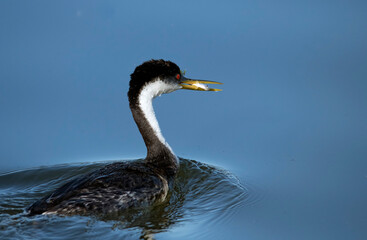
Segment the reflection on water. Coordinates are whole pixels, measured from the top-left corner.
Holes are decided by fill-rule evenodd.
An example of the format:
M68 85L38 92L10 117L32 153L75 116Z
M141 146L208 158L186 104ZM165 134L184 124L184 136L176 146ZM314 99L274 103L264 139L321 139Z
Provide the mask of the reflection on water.
M242 185L235 176L224 170L192 160L181 159L180 168L172 191L171 191L165 202L148 207L131 209L121 214L87 217L75 216L71 217L49 216L42 216L27 217L23 212L25 208L36 200L50 192L72 177L89 172L108 163L68 165L56 166L10 173L0 176L0 226L2 238L15 237L13 238L33 237L58 238L62 239L75 237L84 238L103 236L105 237L122 236L147 239L154 237L158 233L167 232L170 228L193 224L200 222L209 227L205 230L210 232L210 227L225 222L239 205L254 201L248 189ZM56 233L63 232L62 236ZM203 232L195 234L206 234Z

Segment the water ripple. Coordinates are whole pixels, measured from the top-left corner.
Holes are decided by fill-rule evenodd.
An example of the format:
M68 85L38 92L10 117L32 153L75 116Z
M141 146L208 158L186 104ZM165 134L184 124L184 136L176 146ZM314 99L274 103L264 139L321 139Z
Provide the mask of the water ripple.
M251 204L256 201L256 197L251 196L251 189L241 184L239 180L228 171L192 160L180 159L180 168L172 191L164 202L150 207L131 209L121 214L115 215L87 217L75 216L71 217L49 216L42 216L27 217L23 212L26 207L39 198L51 192L72 177L87 173L103 166L108 163L77 164L61 165L14 172L0 175L0 224L0 238L22 238L26 239L37 238L66 239L75 237L79 239L102 236L106 238L118 237L151 239L158 234L179 226L194 224L199 222L208 226L219 224L228 220L239 206L246 204ZM64 232L62 236L55 232Z

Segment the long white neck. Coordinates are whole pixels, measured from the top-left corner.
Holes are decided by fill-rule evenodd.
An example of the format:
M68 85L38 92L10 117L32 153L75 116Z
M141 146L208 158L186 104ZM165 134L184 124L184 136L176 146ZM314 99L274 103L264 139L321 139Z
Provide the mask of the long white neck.
M169 145L166 141L162 134L157 120L154 111L152 102L155 97L159 96L164 93L168 93L179 89L179 87L173 84L169 84L162 81L158 77L158 79L145 85L141 91L138 98L138 105L142 112L144 117L147 121L148 125L152 128L154 134L160 142L162 144L170 151L172 155L176 158L175 154Z
M163 93L162 88L166 85L163 85L161 81L157 81L146 85L142 90L139 96L138 102L141 109L144 115L155 134L161 143L163 144L173 153L172 149L166 141L162 134L153 108L153 103L152 105L153 100L156 96L160 96Z

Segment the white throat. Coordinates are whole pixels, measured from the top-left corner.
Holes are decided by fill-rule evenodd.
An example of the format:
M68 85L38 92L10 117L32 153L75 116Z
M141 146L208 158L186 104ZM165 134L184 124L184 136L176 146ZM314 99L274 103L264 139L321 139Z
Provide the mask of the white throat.
M157 80L149 83L144 86L139 95L138 103L145 117L152 128L155 134L158 138L160 142L164 144L172 153L174 156L174 154L171 148L164 138L162 134L157 120L155 114L152 103L152 101L155 97L159 96L164 93L168 93L180 89L180 85L171 84L163 82L161 79L157 78Z

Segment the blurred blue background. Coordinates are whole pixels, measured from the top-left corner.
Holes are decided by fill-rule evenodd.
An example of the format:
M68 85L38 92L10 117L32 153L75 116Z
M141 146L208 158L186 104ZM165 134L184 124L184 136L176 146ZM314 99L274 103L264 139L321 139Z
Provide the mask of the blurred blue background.
M164 136L178 156L216 165L235 173L244 182L249 182L264 199L256 206L246 206L238 212L232 224L214 229L219 234L229 234L256 239L362 239L367 237L365 226L367 219L367 106L367 1L359 1L118 1L3 1L0 6L0 172L64 163L140 158L145 156L145 146L130 113L127 97L129 76L137 65L152 58L163 58L177 63L188 77L224 82L221 93L180 91L156 99L155 108Z

